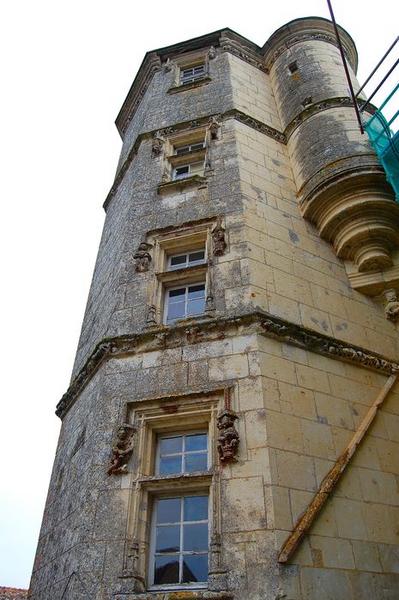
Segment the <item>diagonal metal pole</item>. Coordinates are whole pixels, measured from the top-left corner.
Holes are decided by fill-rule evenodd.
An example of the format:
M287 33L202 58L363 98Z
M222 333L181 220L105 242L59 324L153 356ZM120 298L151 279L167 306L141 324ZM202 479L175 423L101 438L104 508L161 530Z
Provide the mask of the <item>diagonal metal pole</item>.
M294 553L329 497L350 461L375 418L380 407L397 380L398 374L395 369L388 379L364 418L348 445L338 458L333 466L324 478L318 490L305 511L296 523L293 530L284 543L279 553L278 560L279 563L287 563Z
M346 76L350 91L351 96L356 114L361 134L364 134L364 130L360 113L353 87L347 63L339 33L331 3L331 0L327 0L329 10L335 33L336 38L341 56L342 61Z

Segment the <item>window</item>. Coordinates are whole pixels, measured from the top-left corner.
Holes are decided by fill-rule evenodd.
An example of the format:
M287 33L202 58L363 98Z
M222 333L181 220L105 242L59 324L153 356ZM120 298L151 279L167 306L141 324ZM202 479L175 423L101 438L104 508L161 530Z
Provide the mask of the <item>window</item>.
M204 147L204 142L195 142L197 143L193 143L179 146L175 146L175 155L178 155L177 156L191 152L201 151Z
M152 536L152 563L151 567L152 585L157 586L191 584L206 584L208 577L208 556L209 538L208 495L186 495L184 496L159 498L154 501Z
M219 536L221 531L220 506L220 471L211 467L217 459L217 416L225 402L226 391L224 387L207 391L206 395L198 391L172 397L141 399L128 404L128 419L138 427L140 442L134 447L136 466L132 473L131 518L127 519L126 538L137 540L133 563L131 546L125 546L124 562L149 590L170 592L175 590L207 588L209 575L208 564L215 565L219 559L218 548L208 543L212 536ZM210 577L212 586L218 576L213 572Z
M173 171L173 180L177 180L196 175L203 175L204 165L203 161L199 162L195 162L175 167Z
M158 439L157 449L156 470L158 475L188 473L206 471L208 467L208 435L204 432L180 435L163 436Z
M205 309L205 283L196 283L194 284L166 290L165 305L165 323L169 324L179 319L183 319L192 316L198 315L204 313Z
M168 257L168 270L174 270L202 264L205 262L205 249L201 249L187 253L179 254L172 255Z
M205 73L205 64L201 64L195 66L183 68L180 71L180 84L183 85L195 82L195 81L204 77Z

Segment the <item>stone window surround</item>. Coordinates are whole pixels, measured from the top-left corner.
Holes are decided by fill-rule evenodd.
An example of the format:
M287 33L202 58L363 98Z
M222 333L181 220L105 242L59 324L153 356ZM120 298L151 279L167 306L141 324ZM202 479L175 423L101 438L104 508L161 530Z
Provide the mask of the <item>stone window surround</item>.
M125 479L132 492L130 497L126 536L127 542L125 549L124 564L122 577L134 579L134 591L141 592L150 587L149 574L150 529L153 499L167 493L177 493L181 495L192 492L209 494L210 520L209 577L214 576L215 582L222 571L220 563L221 505L221 493L220 470L217 457L217 413L224 406L227 388L218 388L207 392L193 392L179 396L150 399L128 403L127 408L127 420L137 426L137 440L133 458L135 466ZM193 432L200 430L208 432L208 448L210 469L199 473L171 475L156 475L157 436L160 434ZM187 585L182 586L173 586L173 589L187 589ZM172 587L164 586L163 592L172 591Z
M164 146L162 166L162 182L158 187L158 193L160 194L186 188L185 187L206 185L206 176L210 171L210 130L206 125L201 127L196 127L178 134L168 136L164 142ZM202 174L196 174L186 177L178 179L173 179L173 173L176 167L189 164L197 163L203 161L204 169ZM203 143L203 148L180 154L175 153L175 146L189 145Z
M205 313L184 319L188 321L200 319L213 313L214 309L213 303L212 250L212 230L217 222L213 219L207 222L195 225L191 225L162 234L161 232L154 235L147 235L147 242L153 244L153 261L155 276L148 288L148 312L147 325L152 326L163 323L165 290L169 287L187 284L205 282L206 300ZM168 270L168 256L176 253L195 250L205 248L205 260L203 264L188 266L181 269Z
M169 61L173 75L173 82L171 87L167 91L168 94L172 94L182 92L208 84L211 80L209 72L209 48L201 48L203 49L191 52L186 52L184 55L172 57ZM204 74L196 79L196 80L189 83L181 83L181 73L184 69L197 66L204 65Z

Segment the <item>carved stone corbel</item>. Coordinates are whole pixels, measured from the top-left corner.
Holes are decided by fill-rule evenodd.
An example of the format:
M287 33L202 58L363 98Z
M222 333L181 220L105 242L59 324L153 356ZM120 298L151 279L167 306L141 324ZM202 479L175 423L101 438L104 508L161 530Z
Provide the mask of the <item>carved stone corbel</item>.
M165 141L164 137L161 135L160 131L158 131L154 134L152 144L152 157L155 158L159 157L162 154Z
M399 303L397 293L395 289L389 289L384 292L386 302L385 307L385 312L386 318L396 323L399 319Z
M166 62L164 64L163 69L164 67L164 72L170 72L175 68L175 64L169 57Z
M239 443L239 435L235 427L235 422L238 417L235 412L228 408L224 408L219 414L217 418L217 427L220 431L217 442L217 448L220 462L223 464L236 461L236 455L238 451Z
M133 256L136 262L135 268L136 272L144 272L148 271L152 259L149 251L152 247L152 245L146 242L141 242L136 252Z
M157 323L156 318L156 306L154 305L148 305L147 310L147 314L146 323L149 325L154 325Z
M107 471L107 475L127 474L127 464L132 454L134 446L134 435L138 429L129 423L123 423L118 429L115 440L112 446L112 455L109 467Z
M221 125L220 122L217 117L213 116L212 116L209 121L208 127L210 134L211 140L215 140L219 139L219 133Z
M212 46L209 48L208 55L209 60L213 60L216 56L216 48L213 46Z
M220 256L224 255L227 244L225 238L225 229L222 225L220 217L218 218L215 226L212 231L213 253L214 256Z

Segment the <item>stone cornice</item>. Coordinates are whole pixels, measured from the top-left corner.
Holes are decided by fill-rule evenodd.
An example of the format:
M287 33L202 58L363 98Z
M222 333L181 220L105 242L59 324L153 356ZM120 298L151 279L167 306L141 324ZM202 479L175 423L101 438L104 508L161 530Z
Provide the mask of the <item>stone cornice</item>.
M105 361L112 358L156 350L160 350L208 341L219 340L227 336L242 334L243 329L248 333L255 333L274 338L331 358L351 363L365 368L384 373L391 373L399 369L399 364L376 353L306 328L275 317L267 313L257 311L231 317L191 320L172 327L159 326L142 332L102 340L96 347L57 405L56 414L62 419L77 399L80 393Z
M148 88L154 74L161 69L161 61L158 55L153 52L147 53L132 85L117 117L115 123L119 132L122 137L126 131L138 107Z
M337 41L334 32L333 26L330 20L319 17L305 17L305 18L293 20L275 31L263 47L263 51L265 56L265 63L270 70L277 58L295 44L307 41L320 41L328 43L338 47ZM344 51L349 62L355 73L357 69L358 59L356 47L352 38L341 26L338 26Z
M259 47L240 36L231 30L224 30L220 38L220 47L222 51L230 53L265 73L269 72L264 62L264 60Z
M193 120L178 123L164 128L160 130L155 130L144 132L138 135L134 143L125 160L122 164L116 176L113 184L103 204L104 211L106 211L111 201L115 195L126 173L138 151L142 142L147 139L152 139L156 133L167 136L186 131L199 127L203 127L209 124L210 118L215 117L220 121L233 118L274 139L282 143L286 143L286 137L283 133L264 123L236 109L232 109L222 114L212 114Z
M286 127L284 132L287 142L295 130L304 122L314 115L329 109L347 107L354 107L353 103L350 97L335 97L320 101L310 105L298 114ZM374 114L376 108L370 104L366 112ZM359 99L358 102L360 106L364 102Z

